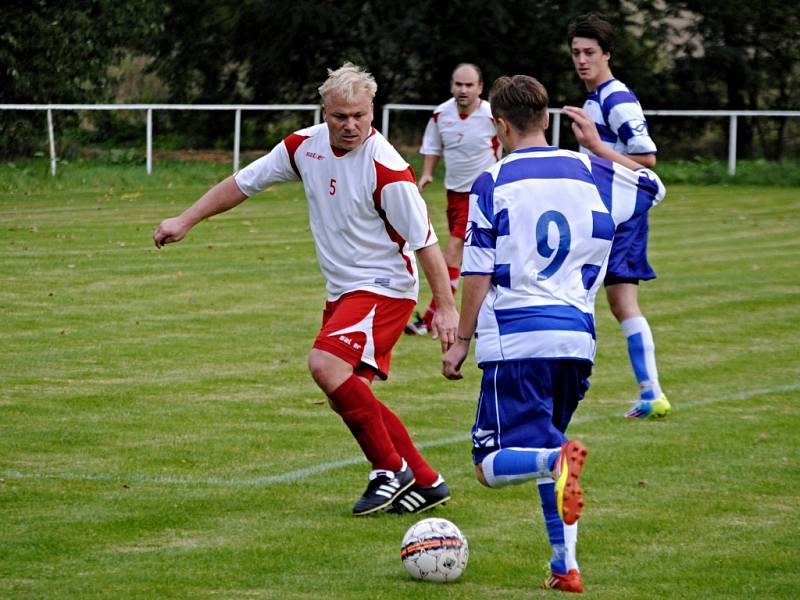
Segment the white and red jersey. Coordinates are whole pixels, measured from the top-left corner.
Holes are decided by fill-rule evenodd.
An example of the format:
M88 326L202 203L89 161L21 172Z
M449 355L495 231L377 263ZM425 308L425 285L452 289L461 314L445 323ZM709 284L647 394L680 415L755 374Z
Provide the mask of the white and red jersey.
M423 137L420 153L424 155L444 156L445 166L445 186L447 190L459 192L469 192L474 181L481 173L492 166L502 155L489 102L481 99L478 107L469 115L460 115L455 99L451 98L437 107L427 125Z
M270 152L236 173L235 181L243 193L250 196L276 183L302 180L309 207L309 219L321 270L327 281L328 300L334 301L347 291L366 290L390 297L417 300L419 281L414 251L438 242L429 220L426 205L416 186L413 170L383 136L373 128L369 137L357 149L344 153L331 147L327 124L323 123L289 135Z

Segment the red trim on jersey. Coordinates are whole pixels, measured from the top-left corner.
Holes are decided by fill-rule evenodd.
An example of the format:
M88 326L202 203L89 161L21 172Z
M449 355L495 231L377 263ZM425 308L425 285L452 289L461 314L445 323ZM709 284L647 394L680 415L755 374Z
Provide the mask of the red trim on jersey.
M499 153L500 143L498 138L495 134L495 136L493 136L491 141L492 151L495 158L499 160Z
M300 135L296 133L292 133L283 140L288 153L291 166L300 179L302 179L295 161L295 156L297 149L309 136Z
M415 184L415 179L413 171L410 166L400 171L390 169L376 160L374 160L376 175L376 187L373 193L373 199L376 210L383 221L387 232L391 240L398 244L398 249L406 264L407 271L413 276L414 274L412 265L410 260L402 251L406 241L389 223L384 210L381 205L381 197L383 188L387 185L392 183L405 181ZM430 236L430 223L428 237Z
M464 114L466 113L462 113L458 112L459 116L462 121L468 119L469 117L472 113Z
M439 112L434 112L432 116L432 119L433 121L438 123L438 119L440 114L442 114Z

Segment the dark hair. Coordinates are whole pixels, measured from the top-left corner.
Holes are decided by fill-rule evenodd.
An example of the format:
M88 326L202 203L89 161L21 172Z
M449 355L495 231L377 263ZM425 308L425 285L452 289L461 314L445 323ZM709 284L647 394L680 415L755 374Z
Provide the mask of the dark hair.
M545 87L533 77L525 75L501 76L493 84L489 93L489 99L494 119L502 118L512 125L517 131L524 133L536 128L543 128L549 100Z
M482 73L481 69L476 65L472 63L463 62L458 64L453 70L453 74L462 67L470 67L476 72L478 76L478 80L479 84L483 84L483 80ZM452 75L451 78L452 81Z
M571 45L573 38L578 37L588 38L596 40L603 51L609 53L613 52L615 34L613 26L602 16L596 13L589 13L577 17L569 23L567 31L568 44Z

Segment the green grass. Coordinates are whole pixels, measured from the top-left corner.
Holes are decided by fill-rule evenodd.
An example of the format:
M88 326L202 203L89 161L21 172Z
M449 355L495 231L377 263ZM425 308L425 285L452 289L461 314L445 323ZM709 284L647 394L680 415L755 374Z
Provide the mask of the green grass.
M467 438L475 408L479 370L470 362L463 382L448 382L439 375L437 342L404 337L395 349L391 379L375 386L379 396L401 415L433 464L447 476L455 498L436 513L457 523L470 539L470 564L460 581L448 586L411 582L399 562L399 543L414 517L352 518L349 510L364 486L367 467L350 435L306 373L305 358L320 321L325 288L315 260L300 186L279 187L197 227L183 243L157 251L149 238L158 221L183 209L229 167L158 165L151 179L137 166L65 167L54 180L26 165L0 170L0 598L487 598L556 597L537 588L550 555L533 485L493 491L475 483ZM642 286L641 302L656 335L660 374L675 411L659 422L629 422L620 417L636 393L622 338L603 298L597 303L599 349L592 387L569 432L591 448L584 479L588 506L581 523L579 554L588 598L796 598L800 550L799 351L800 189L673 185L651 219L651 260L660 278ZM437 230L444 232L441 187L426 191Z
M152 176L146 176L144 150L127 148L105 151L96 158L58 161L56 178L51 177L49 159L21 159L0 164L0 192L43 191L48 189L95 188L120 188L138 190L151 189L160 190L173 185L210 184L231 173L232 167L232 151L228 157L223 151L221 158L225 164L210 165L191 158L204 153L188 151L183 154L188 160L158 157L153 160ZM800 161L791 159L782 161L748 160L737 160L735 176L728 175L726 161L698 158L691 160L659 161L657 171L665 184L789 187L800 188ZM407 146L400 149L419 175L422 169L422 163L417 146ZM256 151L243 151L239 162L243 166L258 156ZM443 162L439 162L436 173L439 180L443 177Z

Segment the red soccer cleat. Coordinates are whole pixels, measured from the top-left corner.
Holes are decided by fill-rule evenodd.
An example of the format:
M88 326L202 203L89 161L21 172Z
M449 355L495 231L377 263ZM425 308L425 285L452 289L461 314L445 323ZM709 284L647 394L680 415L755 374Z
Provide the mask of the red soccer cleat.
M553 589L565 592L578 593L583 593L584 590L579 570L571 569L566 575L552 572L549 578L542 584L542 588L547 589Z
M584 505L583 494L579 485L579 476L584 464L588 451L582 443L576 440L571 440L562 445L554 467L554 478L556 482L556 494L558 513L563 522L568 525L574 524L580 517Z

